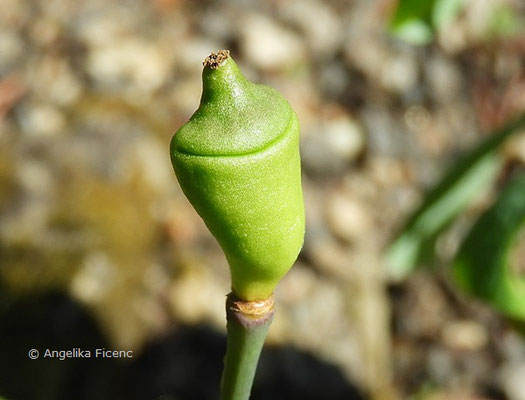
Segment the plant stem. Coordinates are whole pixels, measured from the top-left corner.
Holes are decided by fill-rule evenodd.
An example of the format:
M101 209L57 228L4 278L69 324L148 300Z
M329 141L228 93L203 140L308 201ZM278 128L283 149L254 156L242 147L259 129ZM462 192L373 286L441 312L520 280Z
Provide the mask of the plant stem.
M244 301L238 298L231 292L227 297L226 303L227 325L227 347L221 384L221 400L248 400L253 382L258 361L266 336L274 316L273 301L273 295L265 301Z

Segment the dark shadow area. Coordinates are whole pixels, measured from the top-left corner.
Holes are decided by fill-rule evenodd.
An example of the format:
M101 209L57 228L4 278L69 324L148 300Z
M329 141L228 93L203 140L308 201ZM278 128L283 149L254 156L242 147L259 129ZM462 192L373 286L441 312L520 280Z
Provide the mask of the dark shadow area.
M41 400L104 399L110 396L111 383L116 372L120 366L117 360L108 359L102 360L90 358L64 359L44 358L45 349L56 350L110 348L93 319L80 305L61 293L48 293L41 296L22 299L8 304L0 317L0 394L11 400ZM38 350L39 356L34 360L30 359L29 352L32 348Z
M177 326L176 331L169 335L149 344L142 354L129 365L120 378L119 395L127 399L195 400L200 399L218 399L218 391L226 340L224 336L205 326Z
M146 400L153 399L172 400L218 400L218 391L226 340L223 335L206 326L178 326L173 333L148 344L143 352L130 360L101 358L95 358L94 353L96 348L112 349L89 313L80 305L62 293L49 293L41 296L19 300L1 308L0 323L0 394L11 400L111 399ZM357 389L347 382L338 368L291 347L266 347L261 358L251 400L308 399L340 400L364 399ZM43 357L46 349L56 350L91 349L91 357L60 360ZM35 361L29 358L30 349L37 349L41 354Z
M356 400L366 399L355 387L348 383L340 371L335 365L324 362L312 355L289 346L271 347L265 348L260 360L258 372L252 393L252 400L286 400L290 399L315 400L337 400L341 399Z

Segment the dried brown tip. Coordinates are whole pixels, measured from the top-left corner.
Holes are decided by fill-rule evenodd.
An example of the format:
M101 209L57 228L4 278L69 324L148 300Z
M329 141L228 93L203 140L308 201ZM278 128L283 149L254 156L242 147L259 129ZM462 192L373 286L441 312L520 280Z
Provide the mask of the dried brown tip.
M213 52L203 61L203 65L204 67L208 67L212 69L216 69L223 64L224 61L227 60L230 54L229 50L220 50L217 52Z

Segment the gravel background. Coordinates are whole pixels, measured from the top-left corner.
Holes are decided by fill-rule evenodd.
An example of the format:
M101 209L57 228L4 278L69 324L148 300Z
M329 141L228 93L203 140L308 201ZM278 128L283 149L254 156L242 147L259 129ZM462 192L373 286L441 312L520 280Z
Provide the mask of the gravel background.
M337 0L201 1L177 0L128 1L0 0L0 339L0 393L11 399L216 399L225 338L224 299L229 289L228 267L220 249L180 191L169 162L168 145L172 134L190 117L200 101L202 60L212 51L228 47L248 79L273 86L287 98L299 116L307 222L306 242L298 262L276 290L278 308L254 390L254 399L494 399L525 400L525 343L506 321L485 306L458 293L447 277L447 263L474 217L493 199L493 193L481 197L437 243L438 260L434 270L419 270L403 283L388 282L382 259L386 247L425 192L460 155L525 107L525 34L500 36L495 28L495 7L505 7L518 20L525 20L525 3L519 0L468 0L457 19L439 30L433 43L416 47L390 36L386 29L396 1ZM87 346L135 350L134 360L80 361L26 360L29 348L68 348ZM509 165L525 164L525 135L520 135L503 150Z

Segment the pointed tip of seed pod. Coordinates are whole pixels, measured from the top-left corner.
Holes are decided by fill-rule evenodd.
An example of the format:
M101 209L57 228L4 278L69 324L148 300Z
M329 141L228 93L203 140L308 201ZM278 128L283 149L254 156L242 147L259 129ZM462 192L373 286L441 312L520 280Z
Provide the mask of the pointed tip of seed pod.
M230 54L229 50L220 50L216 52L212 52L209 56L207 56L203 62L203 67L208 67L212 69L216 69L220 66L229 58Z

